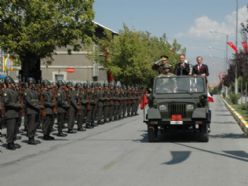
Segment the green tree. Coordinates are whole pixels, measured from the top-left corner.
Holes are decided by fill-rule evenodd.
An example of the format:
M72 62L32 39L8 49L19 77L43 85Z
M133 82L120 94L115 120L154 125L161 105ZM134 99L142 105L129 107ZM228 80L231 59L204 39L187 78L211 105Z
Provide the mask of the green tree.
M115 79L123 82L129 84L149 84L151 80L156 74L151 68L153 62L159 59L161 55L165 54L169 56L171 65L175 64L178 59L178 55L177 52L182 52L181 45L177 44L177 50L172 50L173 46L166 40L166 36L165 34L161 37L152 36L149 32L134 31L129 29L125 24L122 31L120 31L118 36L116 36L112 39L105 40L104 42L99 42L102 47L102 50L108 51L108 58L105 60L103 60L105 67L113 73Z
M0 47L9 52L13 52L19 55L22 65L22 75L24 80L29 76L33 77L38 80L41 80L40 71L40 59L51 56L55 48L70 45L74 47L73 50L79 50L83 43L90 42L92 34L94 30L94 24L91 22L94 17L93 4L94 0L0 0Z

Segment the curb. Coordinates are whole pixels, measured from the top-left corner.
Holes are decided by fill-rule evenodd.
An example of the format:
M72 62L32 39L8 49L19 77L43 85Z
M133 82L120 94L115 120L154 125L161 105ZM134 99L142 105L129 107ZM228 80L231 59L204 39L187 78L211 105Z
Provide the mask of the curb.
M222 99L226 106L229 111L230 111L234 118L238 123L243 132L248 136L248 122L237 112L235 110L231 105L227 103L227 102L223 97Z

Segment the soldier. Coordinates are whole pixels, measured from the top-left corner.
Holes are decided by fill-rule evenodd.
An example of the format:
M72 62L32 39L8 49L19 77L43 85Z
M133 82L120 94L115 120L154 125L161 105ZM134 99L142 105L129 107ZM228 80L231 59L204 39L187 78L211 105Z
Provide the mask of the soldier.
M68 118L68 133L75 133L77 132L73 130L75 122L76 115L79 109L78 103L77 101L77 97L78 97L77 93L74 88L72 83L70 82L68 82L67 85L67 92L68 90L67 95L69 97L67 97L69 105Z
M35 80L32 78L28 78L28 87L25 92L24 94L25 106L26 112L27 132L28 140L28 144L33 145L35 145L39 142L34 139L37 128L39 125L39 117L40 111L42 108L42 107L39 103L39 95L37 91L35 89Z
M108 108L109 110L108 106L109 108L108 97L108 88L106 83L104 83L103 86L103 92L102 96L103 104L103 121L105 124L108 120Z
M138 115L138 110L140 101L141 97L140 99L141 95L141 93L139 88L136 86L134 92L135 100L134 111L134 115Z
M5 108L4 109L3 98L3 92L5 88L4 83L4 82L1 78L0 80L0 129L2 129L4 122ZM0 131L0 133L0 138L2 135Z
M5 79L5 82L6 88L3 93L3 101L5 108L5 115L7 132L7 136L6 140L7 144L7 149L11 150L15 150L15 149L20 147L20 145L14 143L14 141L15 141L18 128L18 124L19 112L21 108L21 106L18 99L19 97L18 93L14 88L14 81L8 75Z
M127 86L125 85L123 85L123 89L122 87L123 91L123 94L122 92L123 96L123 106L122 117L125 118L127 113L127 107L128 103L127 94Z
M105 123L103 121L103 114L104 100L105 100L103 91L102 86L99 82L97 85L96 93L97 101L97 105L96 109L97 107L96 116L97 124L101 124Z
M161 73L161 66L164 66L162 65L168 64L168 59L170 58L166 55L162 55L158 61L154 62L153 66L152 64L152 69L160 73Z
M107 92L108 94L108 117L109 121L112 121L113 120L114 106L114 101L113 96L114 98L113 86L110 82L108 86L109 88Z
M58 132L57 136L63 137L68 136L62 132L65 121L65 116L69 109L69 104L67 100L65 89L64 83L62 81L58 81L57 84L58 88L57 99L57 116Z
M169 64L165 64L165 65L160 66L160 70L161 68L159 76L163 77L164 76L170 77L171 76L175 76L175 74L171 73L171 68L173 67Z
M95 119L96 111L95 113L96 109L96 97L94 88L94 84L92 83L90 87L88 88L87 97L87 111L86 124L86 128L94 128L95 126L95 122L94 124Z
M131 112L132 100L131 88L132 87L128 86L127 91L127 116L130 117L131 116Z
M22 106L22 108L19 112L18 123L18 133L20 133L19 127L20 129L22 122L22 118L24 115L24 96L25 88L25 84L21 82L19 82L18 86L16 83L16 91L18 91L19 95L19 102ZM16 137L21 139L21 137L19 136Z
M86 84L81 85L81 84L78 83L77 85L76 83L77 95L78 93L77 97L77 101L79 108L78 112L77 113L77 119L78 131L85 131L86 129L84 125L85 121L87 102L86 99L87 99L85 90L86 86Z
M51 84L48 80L44 80L42 81L43 91L42 95L44 102L44 109L45 115L43 119L42 128L44 137L43 135L43 139L46 140L54 140L55 138L49 135L52 131L54 122L54 116L53 109L56 103L53 100L53 95L52 88L53 88Z

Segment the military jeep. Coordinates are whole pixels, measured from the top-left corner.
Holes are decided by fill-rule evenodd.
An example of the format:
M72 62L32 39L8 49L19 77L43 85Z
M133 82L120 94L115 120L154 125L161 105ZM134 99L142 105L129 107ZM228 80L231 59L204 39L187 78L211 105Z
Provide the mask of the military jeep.
M149 142L157 141L158 137L158 131L160 131L164 134L171 132L181 132L185 133L188 132L197 133L201 142L208 142L209 138L208 134L211 118L211 112L210 112L207 94L208 92L205 78L201 77L185 76L159 76L154 79L153 84L153 88L148 98L148 103L149 107L145 113L144 121L147 125L148 131L148 138Z

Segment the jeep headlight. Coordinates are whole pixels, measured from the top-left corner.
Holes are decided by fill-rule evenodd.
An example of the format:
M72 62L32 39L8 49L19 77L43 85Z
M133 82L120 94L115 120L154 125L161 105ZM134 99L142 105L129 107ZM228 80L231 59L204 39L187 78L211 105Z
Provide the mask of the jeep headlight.
M168 106L166 105L161 104L163 105L159 105L159 110L165 112L169 111L168 110Z
M190 104L187 104L186 106L186 110L189 111L193 111L194 109L194 105Z

